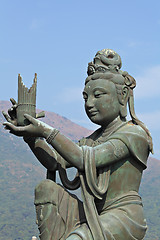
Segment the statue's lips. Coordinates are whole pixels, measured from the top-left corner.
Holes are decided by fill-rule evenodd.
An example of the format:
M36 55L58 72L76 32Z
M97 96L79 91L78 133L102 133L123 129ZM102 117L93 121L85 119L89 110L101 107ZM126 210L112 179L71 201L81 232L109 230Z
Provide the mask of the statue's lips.
M89 116L94 116L99 112L95 110L96 111L90 111L88 112Z

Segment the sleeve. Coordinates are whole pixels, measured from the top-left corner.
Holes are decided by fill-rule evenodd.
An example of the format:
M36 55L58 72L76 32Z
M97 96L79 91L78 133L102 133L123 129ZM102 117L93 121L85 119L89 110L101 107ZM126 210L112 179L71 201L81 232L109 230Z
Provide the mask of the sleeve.
M134 158L141 163L144 169L147 167L147 160L149 153L149 144L147 135L143 134L144 135L135 132L131 132L128 131L121 133L116 133L111 136L108 140L114 139L118 139L122 141L127 147Z

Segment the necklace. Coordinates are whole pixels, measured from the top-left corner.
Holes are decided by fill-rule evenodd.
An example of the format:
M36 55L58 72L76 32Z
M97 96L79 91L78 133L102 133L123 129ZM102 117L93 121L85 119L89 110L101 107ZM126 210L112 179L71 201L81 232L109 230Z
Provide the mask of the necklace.
M95 146L103 143L106 142L107 138L110 136L122 127L128 123L126 122L124 122L122 123L117 122L114 124L109 128L103 129L101 127L101 131L98 136L97 139L95 139L92 145L93 146Z

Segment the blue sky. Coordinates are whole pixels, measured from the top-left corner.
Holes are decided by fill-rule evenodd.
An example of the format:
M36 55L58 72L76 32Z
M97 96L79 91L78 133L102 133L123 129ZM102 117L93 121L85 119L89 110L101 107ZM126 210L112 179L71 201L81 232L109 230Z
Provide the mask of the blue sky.
M85 114L83 105L82 92L86 75L87 64L92 60L96 52L104 48L109 48L113 49L119 53L122 59L122 69L128 71L137 80L137 87L135 90L135 106L137 115L149 128L153 136L155 156L153 157L160 159L160 59L160 0L147 1L141 0L128 1L86 0L77 1L75 0L32 0L24 1L16 0L12 1L6 0L0 1L0 27L1 31L0 46L0 78L1 83L0 100L7 100L11 97L17 98L17 83L18 73L20 73L26 86L30 88L35 72L37 72L38 80L37 107L41 109L55 112L81 125L94 130L96 126L90 123Z

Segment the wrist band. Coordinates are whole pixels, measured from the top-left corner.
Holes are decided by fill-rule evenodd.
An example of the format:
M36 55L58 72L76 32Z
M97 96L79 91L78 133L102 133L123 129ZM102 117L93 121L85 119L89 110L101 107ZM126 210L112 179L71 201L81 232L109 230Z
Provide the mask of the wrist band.
M59 130L55 129L52 130L52 131L46 139L46 142L49 144L51 144L52 141L56 136L59 132Z

